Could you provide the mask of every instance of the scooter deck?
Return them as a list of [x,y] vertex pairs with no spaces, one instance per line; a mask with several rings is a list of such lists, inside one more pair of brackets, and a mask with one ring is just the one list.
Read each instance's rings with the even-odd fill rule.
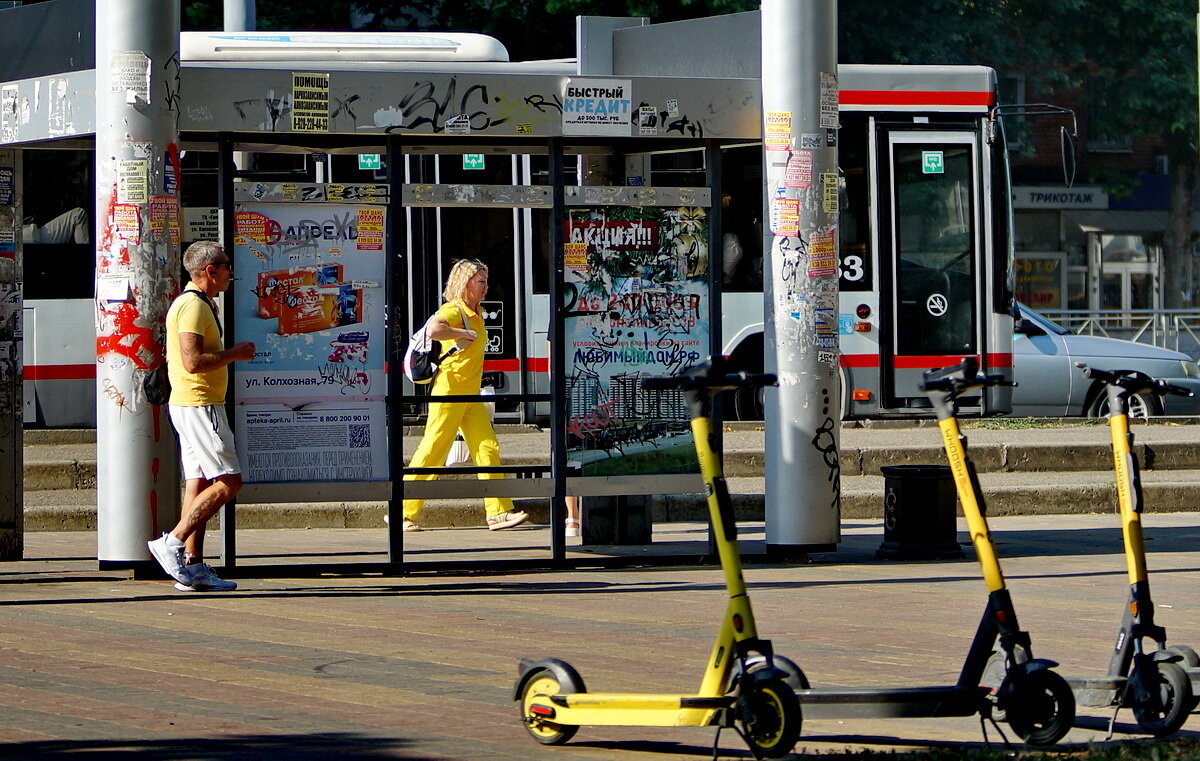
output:
[[1071,688],[1077,704],[1092,707],[1110,707],[1116,704],[1127,682],[1126,677],[1110,676],[1099,677],[1064,677]]
[[977,714],[985,701],[988,690],[984,687],[930,686],[932,687],[886,688],[870,687],[838,689],[804,689],[796,691],[806,719],[880,718],[913,718],[969,716]]

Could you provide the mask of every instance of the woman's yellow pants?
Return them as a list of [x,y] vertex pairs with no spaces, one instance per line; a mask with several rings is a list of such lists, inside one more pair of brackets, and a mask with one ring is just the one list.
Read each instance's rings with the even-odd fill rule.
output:
[[[475,465],[481,467],[500,466],[499,447],[487,407],[481,402],[447,403],[434,402],[429,405],[427,421],[423,437],[409,464],[410,468],[442,467],[458,432],[461,431]],[[510,498],[485,498],[485,509],[489,517],[514,510]],[[406,499],[403,503],[404,518],[415,522],[425,501],[419,499]],[[434,474],[409,474],[404,476],[405,481],[437,479]],[[493,473],[481,473],[477,477],[482,480],[503,479],[505,474]]]

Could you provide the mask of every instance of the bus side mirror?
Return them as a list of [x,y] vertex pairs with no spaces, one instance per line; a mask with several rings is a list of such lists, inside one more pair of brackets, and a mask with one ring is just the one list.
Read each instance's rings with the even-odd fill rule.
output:
[[1077,162],[1077,134],[1068,131],[1064,125],[1060,130],[1060,138],[1065,187],[1072,188],[1075,177]]

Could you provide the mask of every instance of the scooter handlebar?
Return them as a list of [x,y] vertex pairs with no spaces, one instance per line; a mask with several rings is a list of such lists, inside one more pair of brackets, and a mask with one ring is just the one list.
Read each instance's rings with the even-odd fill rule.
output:
[[1075,364],[1080,369],[1085,378],[1091,379],[1104,384],[1117,386],[1131,393],[1148,393],[1158,395],[1175,395],[1185,397],[1195,396],[1191,390],[1174,385],[1160,379],[1156,379],[1144,373],[1137,371],[1108,371],[1090,367],[1085,363],[1079,362]]
[[957,395],[971,389],[991,386],[1016,387],[1018,384],[999,375],[980,374],[978,366],[978,360],[974,357],[965,357],[958,365],[930,370],[923,374],[923,382],[919,387],[921,391],[947,391]]

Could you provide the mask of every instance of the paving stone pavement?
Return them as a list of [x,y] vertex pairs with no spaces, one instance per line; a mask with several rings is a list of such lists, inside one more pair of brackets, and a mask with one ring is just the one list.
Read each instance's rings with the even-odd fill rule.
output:
[[[334,564],[383,558],[387,534],[380,529],[240,530],[236,593],[179,593],[167,582],[131,580],[126,573],[96,570],[94,533],[38,532],[27,535],[26,560],[0,563],[0,751],[4,758],[128,757],[134,759],[618,759],[662,761],[711,758],[712,729],[585,728],[566,746],[547,748],[532,743],[519,723],[511,689],[518,657],[562,657],[577,666],[591,690],[685,692],[696,689],[723,599],[721,571],[697,566],[502,574],[434,575],[420,572],[420,561],[450,556],[479,561],[546,553],[548,529],[535,527],[500,532],[472,529],[427,531],[405,537],[411,576],[340,573]],[[847,520],[839,549],[802,564],[754,565],[746,571],[760,629],[819,686],[947,684],[953,682],[984,605],[985,589],[969,548],[963,561],[901,562],[875,560],[883,529],[878,520]],[[1102,674],[1128,590],[1115,515],[995,517],[992,524],[1016,606],[1038,656],[1059,660],[1066,676]],[[1157,617],[1175,643],[1200,644],[1200,513],[1148,515],[1146,525]],[[978,719],[806,721],[796,758],[857,748],[885,750],[982,745]],[[707,535],[702,523],[659,526],[652,549],[693,546]],[[1108,711],[1085,708],[1066,742],[1075,747],[1104,738]],[[278,563],[322,563],[326,574],[309,578],[264,578],[259,571]],[[721,736],[721,758],[750,758],[736,734]],[[762,524],[748,524],[742,533],[746,553],[762,546]],[[1117,738],[1138,737],[1130,713],[1120,713]],[[1182,732],[1200,738],[1200,716],[1192,715]]]

